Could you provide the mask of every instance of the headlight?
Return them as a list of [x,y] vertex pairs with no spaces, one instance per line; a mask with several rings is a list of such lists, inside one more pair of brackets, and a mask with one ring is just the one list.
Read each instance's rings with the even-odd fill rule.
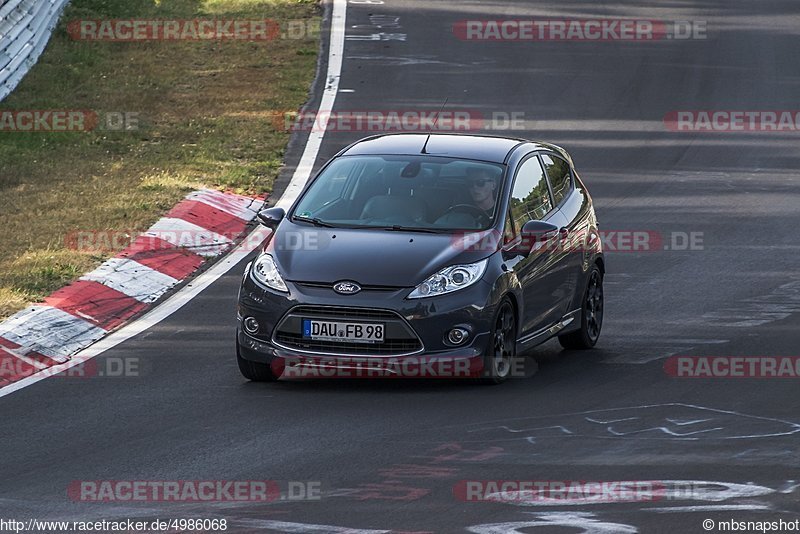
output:
[[288,288],[279,273],[276,266],[273,258],[268,254],[262,254],[255,260],[251,271],[254,278],[259,282],[275,290],[283,292],[288,292]]
[[416,287],[407,298],[422,298],[440,295],[459,290],[472,285],[480,279],[485,272],[488,262],[488,258],[479,262],[471,264],[451,266],[443,269],[430,277]]

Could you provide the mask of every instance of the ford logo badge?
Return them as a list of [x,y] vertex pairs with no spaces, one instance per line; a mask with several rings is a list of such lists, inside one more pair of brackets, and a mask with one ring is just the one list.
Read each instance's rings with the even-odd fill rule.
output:
[[354,282],[341,281],[333,284],[333,290],[339,294],[350,295],[358,293],[362,289],[359,285]]

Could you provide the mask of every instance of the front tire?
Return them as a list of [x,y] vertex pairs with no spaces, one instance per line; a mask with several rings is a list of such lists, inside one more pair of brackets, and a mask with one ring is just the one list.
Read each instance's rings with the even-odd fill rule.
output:
[[581,328],[577,331],[559,336],[559,341],[563,348],[581,350],[593,348],[596,344],[599,338],[602,326],[604,306],[603,283],[603,276],[598,266],[594,264],[591,269],[583,295],[581,313]]
[[248,380],[256,382],[267,382],[277,380],[270,365],[265,363],[255,362],[245,359],[241,356],[238,339],[237,338],[236,347],[236,351],[237,363],[241,374]]
[[484,374],[481,382],[488,384],[499,384],[506,381],[511,375],[513,365],[516,360],[516,318],[513,307],[507,297],[501,303],[497,312],[491,345],[487,349],[484,355]]

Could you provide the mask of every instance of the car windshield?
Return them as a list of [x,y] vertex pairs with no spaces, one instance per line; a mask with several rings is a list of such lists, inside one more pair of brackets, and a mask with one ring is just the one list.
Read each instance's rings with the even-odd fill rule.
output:
[[494,223],[503,182],[504,166],[485,162],[430,156],[370,156],[343,156],[332,162],[307,190],[293,212],[293,220],[323,226],[375,228],[440,232],[488,229]]

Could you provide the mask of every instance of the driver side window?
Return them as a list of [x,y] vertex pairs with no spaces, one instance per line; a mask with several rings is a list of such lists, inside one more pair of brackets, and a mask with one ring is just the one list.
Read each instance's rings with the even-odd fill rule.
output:
[[553,206],[546,178],[538,157],[534,156],[525,161],[518,170],[509,202],[509,209],[517,229],[530,220],[541,220],[551,210]]

